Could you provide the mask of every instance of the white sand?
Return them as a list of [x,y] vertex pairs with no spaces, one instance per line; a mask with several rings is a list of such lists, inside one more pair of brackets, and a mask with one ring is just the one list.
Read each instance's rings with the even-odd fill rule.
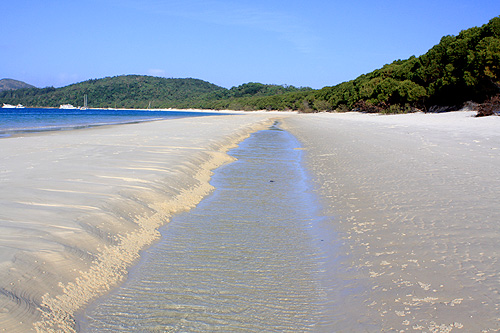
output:
[[500,331],[500,117],[472,118],[473,111],[441,114],[371,115],[356,113],[299,115],[285,119],[284,125],[303,142],[308,166],[323,202],[327,223],[336,230],[342,240],[338,261],[330,273],[337,285],[330,295],[335,300],[331,315],[333,327],[340,331],[406,331],[447,332],[454,330],[473,332]]
[[2,139],[0,145],[0,330],[23,332],[33,329],[45,332],[55,329],[73,330],[75,312],[97,295],[106,291],[126,275],[126,270],[138,257],[140,250],[158,238],[157,228],[168,221],[173,213],[191,208],[212,190],[208,182],[210,170],[228,161],[226,150],[251,132],[268,126],[271,117],[285,118],[282,124],[303,142],[309,169],[324,207],[325,225],[338,232],[342,242],[339,252],[332,254],[331,278],[337,285],[332,291],[332,325],[340,331],[420,330],[430,332],[499,330],[500,316],[500,171],[500,117],[472,118],[473,113],[459,113],[383,116],[352,113],[296,115],[253,113],[237,116],[194,118]]
[[1,139],[0,187],[0,330],[19,332],[34,330],[42,332],[57,330],[70,331],[74,329],[74,313],[97,295],[107,291],[126,275],[126,270],[138,257],[139,251],[159,237],[157,228],[168,221],[172,214],[193,207],[212,189],[208,182],[212,169],[231,160],[225,151],[254,131],[270,125],[273,114],[252,114],[182,119]]

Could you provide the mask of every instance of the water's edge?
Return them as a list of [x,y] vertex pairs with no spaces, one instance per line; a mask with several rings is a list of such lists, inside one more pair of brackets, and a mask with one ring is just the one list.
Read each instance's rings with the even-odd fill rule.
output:
[[298,141],[290,133],[280,130],[276,124],[269,129],[256,132],[229,153],[237,161],[216,169],[210,182],[216,190],[204,199],[192,211],[173,217],[171,222],[160,229],[162,236],[160,241],[144,251],[138,264],[130,269],[128,280],[109,294],[93,303],[78,315],[79,331],[118,331],[137,330],[201,331],[208,330],[227,331],[244,329],[301,331],[308,330],[325,330],[330,326],[332,281],[327,277],[332,265],[336,243],[334,230],[318,215],[321,210],[311,190],[310,178],[302,162],[303,152]]
[[262,120],[254,123],[245,125],[219,142],[214,142],[209,149],[198,152],[178,167],[182,169],[184,179],[180,183],[188,187],[175,189],[179,192],[172,197],[171,193],[150,193],[146,191],[143,198],[137,198],[138,202],[148,202],[148,208],[153,212],[137,220],[138,228],[132,232],[119,236],[119,243],[102,248],[88,271],[80,272],[80,276],[73,281],[66,284],[60,284],[63,294],[46,294],[42,298],[41,311],[41,320],[33,324],[36,330],[42,332],[53,330],[73,331],[79,327],[75,322],[75,314],[99,295],[104,294],[121,282],[129,269],[137,260],[141,251],[149,246],[159,237],[158,228],[170,220],[172,215],[192,208],[213,189],[209,182],[213,169],[231,161],[226,152],[252,133],[268,125],[270,120]]

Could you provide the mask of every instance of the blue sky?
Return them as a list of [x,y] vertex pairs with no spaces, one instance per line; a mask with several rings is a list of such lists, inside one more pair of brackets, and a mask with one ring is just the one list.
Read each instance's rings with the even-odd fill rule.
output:
[[456,35],[462,30],[487,23],[493,17],[500,15],[500,0],[377,0],[323,1],[269,0],[233,1],[219,0],[17,0],[0,2],[0,78],[18,79],[39,87],[52,86],[59,87],[93,78],[130,74],[139,74],[180,78],[192,77],[202,79],[227,88],[249,82],[259,82],[269,84],[286,84],[319,88],[350,80],[393,61],[423,54],[445,35]]

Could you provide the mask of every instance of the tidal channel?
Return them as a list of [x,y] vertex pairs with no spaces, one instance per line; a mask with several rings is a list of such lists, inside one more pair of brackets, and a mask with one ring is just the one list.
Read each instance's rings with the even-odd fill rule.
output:
[[328,270],[324,243],[332,244],[333,235],[321,230],[318,202],[312,193],[307,173],[303,167],[300,143],[289,133],[275,126],[255,133],[230,152],[237,160],[216,170],[211,182],[216,190],[191,211],[177,216],[161,229],[162,239],[143,253],[141,261],[132,269],[127,280],[121,286],[86,309],[79,321],[79,331],[87,332],[283,332],[326,331],[330,307],[328,286],[325,275]]

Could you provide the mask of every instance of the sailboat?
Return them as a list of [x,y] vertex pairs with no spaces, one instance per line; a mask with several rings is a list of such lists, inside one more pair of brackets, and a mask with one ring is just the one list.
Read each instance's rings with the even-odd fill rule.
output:
[[86,110],[88,109],[87,104],[87,94],[85,94],[84,97],[84,106],[79,109],[81,110]]

